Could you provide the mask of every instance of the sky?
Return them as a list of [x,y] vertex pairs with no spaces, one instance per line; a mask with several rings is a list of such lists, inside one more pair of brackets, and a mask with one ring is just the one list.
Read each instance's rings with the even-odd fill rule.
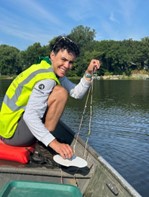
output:
[[149,37],[149,1],[147,0],[0,0],[0,44],[6,44],[10,46],[13,46],[21,50],[26,50],[30,46],[37,42],[38,42],[43,46],[48,44],[50,40],[57,36],[70,34],[73,29],[82,24],[84,27],[88,27],[92,30],[94,29],[96,33],[95,40],[122,40],[127,39],[140,40],[145,37]]

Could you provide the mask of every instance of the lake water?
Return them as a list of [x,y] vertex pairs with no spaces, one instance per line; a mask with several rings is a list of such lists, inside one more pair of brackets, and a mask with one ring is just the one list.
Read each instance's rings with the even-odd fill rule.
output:
[[[114,80],[94,80],[93,103],[93,111],[91,129],[91,134],[89,140],[89,144],[111,164],[143,197],[149,197],[149,80],[140,81]],[[80,101],[70,98],[69,100],[62,118],[62,120],[76,132],[78,132],[80,122],[86,99],[85,97]],[[81,137],[86,140],[88,130],[89,116],[90,118],[89,110],[90,104],[89,104],[86,111],[80,133]],[[0,80],[0,103],[1,103],[5,92],[11,80]]]

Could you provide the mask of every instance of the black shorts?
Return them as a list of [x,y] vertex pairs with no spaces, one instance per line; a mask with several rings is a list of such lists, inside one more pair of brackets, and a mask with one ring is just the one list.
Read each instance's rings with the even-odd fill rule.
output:
[[2,141],[6,144],[14,146],[29,146],[33,144],[34,142],[35,144],[36,139],[31,132],[27,126],[23,119],[23,116],[19,121],[17,128],[14,134],[11,138],[8,139],[0,137]]

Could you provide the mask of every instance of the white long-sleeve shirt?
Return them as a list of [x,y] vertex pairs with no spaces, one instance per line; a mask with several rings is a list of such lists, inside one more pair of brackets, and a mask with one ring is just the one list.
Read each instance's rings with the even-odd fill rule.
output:
[[[52,134],[45,126],[42,122],[42,118],[47,108],[47,106],[48,98],[53,88],[56,84],[55,80],[51,80],[47,79],[48,80],[43,80],[39,82],[35,85],[31,94],[23,116],[23,118],[26,123],[26,124],[34,136],[40,141],[47,146],[48,146],[50,142],[52,142],[55,138]],[[69,92],[70,96],[77,99],[81,99],[84,96],[90,85],[90,82],[88,81],[83,77],[77,85],[71,82],[67,77],[64,77],[59,79],[62,86]]]

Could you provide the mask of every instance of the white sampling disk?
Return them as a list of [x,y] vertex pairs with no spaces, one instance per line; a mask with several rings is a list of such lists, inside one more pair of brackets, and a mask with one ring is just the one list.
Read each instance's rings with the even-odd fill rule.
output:
[[77,167],[82,168],[87,166],[87,161],[79,157],[74,155],[71,159],[63,159],[61,156],[57,154],[57,156],[56,154],[53,158],[55,162],[61,165],[68,167],[73,166]]

